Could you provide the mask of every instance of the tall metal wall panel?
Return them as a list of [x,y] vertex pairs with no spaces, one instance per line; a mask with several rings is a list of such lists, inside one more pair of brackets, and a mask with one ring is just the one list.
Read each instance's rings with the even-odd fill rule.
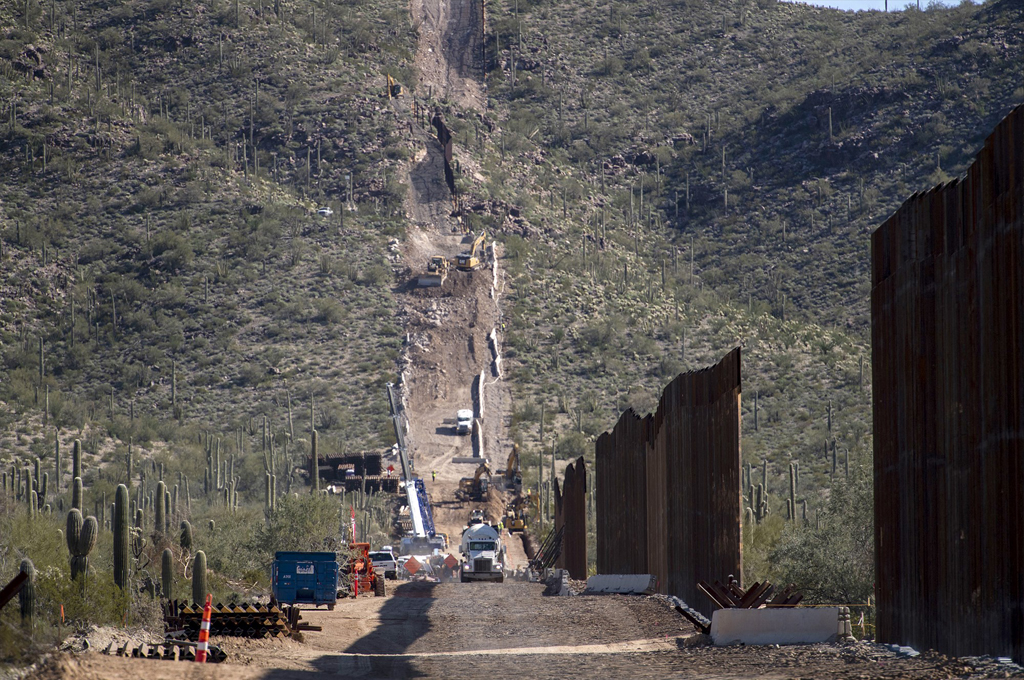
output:
[[641,418],[630,410],[623,413],[613,430],[600,436],[596,446],[595,497],[597,529],[597,570],[605,574],[653,573],[658,579],[660,592],[677,595],[706,614],[711,614],[712,604],[696,590],[698,580],[724,579],[730,573],[742,579],[740,519],[740,433],[741,355],[738,347],[711,368],[679,375],[664,390],[656,413]]
[[563,529],[563,545],[555,567],[567,569],[573,579],[585,580],[587,576],[586,480],[587,476],[583,457],[579,457],[575,463],[568,465],[565,471],[563,483],[560,487],[556,478],[555,483],[556,501],[555,530]]
[[1024,661],[1024,316],[1024,109],[1020,106],[996,127],[964,178],[912,197],[872,235],[872,313],[877,619],[878,639],[960,655],[999,655]]

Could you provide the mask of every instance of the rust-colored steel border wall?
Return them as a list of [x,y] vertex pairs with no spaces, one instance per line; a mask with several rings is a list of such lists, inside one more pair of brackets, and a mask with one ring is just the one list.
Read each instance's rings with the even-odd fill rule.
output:
[[567,466],[564,477],[564,484],[560,487],[556,478],[554,487],[556,507],[554,528],[556,532],[564,527],[562,549],[555,564],[556,568],[565,568],[573,579],[584,580],[587,576],[587,560],[586,493],[586,481],[587,475],[583,456],[579,457],[575,463]]
[[603,574],[652,573],[658,578],[660,592],[679,596],[692,606],[710,616],[712,606],[705,596],[698,594],[697,581],[722,579],[731,574],[742,580],[740,469],[740,429],[741,353],[737,347],[712,367],[680,375],[665,388],[656,413],[641,418],[631,411],[624,412],[613,430],[600,436],[596,445],[595,499],[597,530],[597,571]]
[[1024,316],[1024,109],[1019,106],[996,127],[964,178],[912,197],[872,235],[872,313],[877,627],[878,639],[959,655],[999,655],[1024,661]]

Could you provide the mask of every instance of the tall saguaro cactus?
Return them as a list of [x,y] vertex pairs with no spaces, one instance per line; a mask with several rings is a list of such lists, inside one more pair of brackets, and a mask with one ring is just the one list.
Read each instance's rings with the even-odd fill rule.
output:
[[75,439],[73,444],[72,461],[73,463],[72,478],[82,478],[82,447],[80,439]]
[[157,533],[163,533],[166,528],[166,508],[165,503],[166,487],[164,481],[159,481],[157,484],[156,494],[154,503],[155,517],[155,522],[154,531]]
[[55,478],[56,492],[60,493],[62,486],[62,474],[63,470],[62,465],[61,450],[59,434],[55,429]]
[[170,548],[165,548],[162,553],[161,568],[161,596],[169,600],[172,599],[173,587],[173,555]]
[[25,557],[20,564],[20,571],[28,575],[28,579],[23,585],[19,593],[19,599],[21,620],[24,627],[30,631],[34,628],[35,608],[35,583],[36,571],[31,560]]
[[196,553],[193,566],[192,587],[192,598],[194,603],[205,604],[206,596],[209,592],[207,578],[207,562],[205,553],[201,550]]
[[112,522],[113,540],[113,567],[115,584],[123,590],[128,587],[129,533],[130,533],[129,502],[127,487],[123,484],[119,484],[116,490]]
[[192,526],[189,521],[183,520],[180,524],[180,547],[187,554],[191,554],[194,543],[193,531]]
[[311,438],[311,462],[312,492],[318,495],[320,488],[319,479],[318,446],[318,432],[313,428]]
[[72,508],[82,509],[83,495],[83,486],[81,476],[75,476],[72,487]]

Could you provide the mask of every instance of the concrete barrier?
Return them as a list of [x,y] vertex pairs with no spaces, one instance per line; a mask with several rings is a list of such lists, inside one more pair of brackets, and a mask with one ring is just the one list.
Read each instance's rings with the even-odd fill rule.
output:
[[486,371],[482,371],[479,375],[474,378],[472,389],[473,400],[474,402],[475,418],[480,419],[484,419],[484,390],[486,375]]
[[496,329],[493,329],[488,336],[489,344],[492,354],[493,359],[492,368],[492,373],[494,377],[499,379],[502,377],[501,370],[501,362],[502,360],[498,343],[497,333]]
[[784,644],[807,644],[833,641],[838,638],[839,607],[797,608],[724,609],[713,612],[711,630],[712,642],[718,646],[737,644],[755,645]]
[[587,581],[587,586],[583,594],[604,593],[637,594],[654,594],[657,590],[657,578],[650,574],[628,574],[622,575],[607,574],[590,576]]
[[472,434],[473,455],[477,460],[486,459],[483,426],[481,419],[475,419]]

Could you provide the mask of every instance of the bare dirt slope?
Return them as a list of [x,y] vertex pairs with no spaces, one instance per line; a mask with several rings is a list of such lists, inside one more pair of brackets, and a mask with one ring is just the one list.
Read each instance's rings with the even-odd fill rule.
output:
[[428,91],[437,99],[449,99],[464,108],[482,110],[485,100],[481,83],[482,69],[482,3],[477,0],[412,0],[411,7],[414,21],[418,29],[419,41],[415,62],[424,91]]

